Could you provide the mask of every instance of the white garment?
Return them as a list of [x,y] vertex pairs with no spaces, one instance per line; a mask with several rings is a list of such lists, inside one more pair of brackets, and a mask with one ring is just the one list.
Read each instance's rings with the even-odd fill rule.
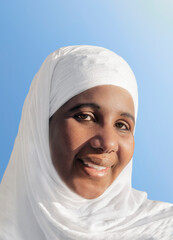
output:
[[62,48],[49,55],[36,75],[32,83],[24,105],[18,134],[16,138],[12,154],[7,168],[0,186],[0,240],[68,240],[73,239],[77,240],[88,239],[105,240],[112,239],[139,240],[152,239],[169,240],[173,239],[173,207],[171,204],[147,200],[147,194],[131,188],[132,159],[129,163],[106,191],[99,197],[95,199],[85,199],[71,191],[60,178],[53,166],[50,155],[49,144],[49,117],[53,115],[58,108],[75,95],[89,88],[100,85],[112,85],[119,86],[126,89],[131,95],[133,99],[135,107],[135,115],[137,115],[138,98],[136,80],[128,64],[120,57],[114,53],[104,48],[92,46],[72,46]]

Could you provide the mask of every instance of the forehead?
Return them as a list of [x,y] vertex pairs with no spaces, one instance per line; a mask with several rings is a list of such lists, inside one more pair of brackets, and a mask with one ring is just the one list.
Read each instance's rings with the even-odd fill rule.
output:
[[115,86],[111,85],[101,85],[103,86],[98,86],[88,89],[77,95],[73,97],[64,104],[61,108],[66,109],[67,109],[76,105],[76,104],[83,103],[95,103],[99,105],[101,110],[108,110],[113,111],[116,109],[120,111],[130,111],[133,115],[134,113],[134,103],[132,98],[128,91],[120,87]]

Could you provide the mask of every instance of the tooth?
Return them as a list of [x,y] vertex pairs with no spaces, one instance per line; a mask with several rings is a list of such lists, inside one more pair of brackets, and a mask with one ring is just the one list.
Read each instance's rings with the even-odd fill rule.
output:
[[84,164],[90,167],[94,168],[98,170],[102,170],[107,168],[106,167],[100,166],[87,162],[83,161]]

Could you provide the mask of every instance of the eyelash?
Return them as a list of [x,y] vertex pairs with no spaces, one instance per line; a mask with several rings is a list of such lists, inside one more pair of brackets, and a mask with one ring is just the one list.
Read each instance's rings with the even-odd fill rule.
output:
[[[86,113],[77,113],[79,114],[75,114],[74,117],[76,119],[80,121],[91,121],[93,119],[94,122],[96,122],[96,119],[92,116]],[[81,116],[85,116],[90,117],[90,120],[82,119]]]
[[[125,122],[118,122],[116,123],[115,124],[116,128],[117,127],[124,131],[129,131],[130,130],[130,126],[129,125],[124,123]],[[118,124],[121,124],[121,128],[120,126],[118,127]],[[124,126],[125,128],[126,129],[123,128]]]
[[[88,121],[88,122],[93,120],[93,122],[96,122],[96,118],[95,117],[90,115],[91,114],[83,113],[77,113],[79,114],[75,114],[74,117],[76,120],[81,121]],[[115,123],[115,127],[119,128],[121,130],[125,131],[129,131],[130,129],[130,128],[129,124],[124,123],[122,120],[120,121]],[[85,119],[87,118],[90,117],[90,118],[89,120]],[[83,116],[84,118],[81,117]]]

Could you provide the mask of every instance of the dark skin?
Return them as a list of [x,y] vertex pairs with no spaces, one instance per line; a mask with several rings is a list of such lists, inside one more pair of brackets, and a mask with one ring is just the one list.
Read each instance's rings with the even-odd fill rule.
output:
[[59,109],[55,113],[50,119],[49,130],[49,136],[51,156],[53,164],[58,173],[61,178],[70,189],[79,195],[87,199],[93,199],[99,197],[112,183],[132,158],[134,150],[134,138],[133,134],[135,125],[134,118],[134,104],[131,96],[126,90],[116,86],[104,85],[89,89],[79,94],[72,98]]

